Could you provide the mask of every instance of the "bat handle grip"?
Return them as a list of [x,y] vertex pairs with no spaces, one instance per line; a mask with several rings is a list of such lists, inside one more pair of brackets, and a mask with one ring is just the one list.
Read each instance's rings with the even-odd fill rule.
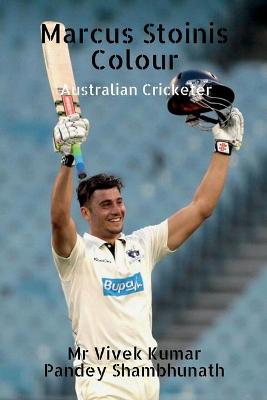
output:
[[[87,175],[85,171],[85,168],[82,154],[81,149],[81,145],[79,144],[73,144],[72,147],[72,153],[75,159],[75,161],[78,177],[80,179],[84,179]],[[70,115],[75,113],[76,112],[74,103],[73,98],[71,95],[62,95],[62,99],[66,115]]]
[[83,158],[81,150],[81,144],[77,144],[77,143],[72,145],[72,153],[75,159],[76,168],[78,176],[79,179],[83,179],[86,178],[87,174],[86,175],[85,168]]

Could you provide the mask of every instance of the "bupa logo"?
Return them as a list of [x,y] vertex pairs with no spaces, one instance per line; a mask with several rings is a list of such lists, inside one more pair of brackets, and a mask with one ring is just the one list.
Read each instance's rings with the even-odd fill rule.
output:
[[104,296],[120,296],[127,295],[138,292],[143,291],[144,291],[144,286],[142,276],[140,272],[125,278],[118,279],[106,278],[102,278],[103,288],[103,292]]

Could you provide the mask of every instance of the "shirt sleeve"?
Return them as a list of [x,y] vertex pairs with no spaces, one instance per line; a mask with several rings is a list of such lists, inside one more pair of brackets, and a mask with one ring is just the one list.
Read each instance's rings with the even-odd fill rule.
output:
[[77,266],[81,264],[85,256],[85,246],[82,238],[78,233],[75,245],[69,257],[65,258],[57,254],[52,245],[52,253],[54,261],[60,277],[62,281],[70,281],[72,277],[72,275]]
[[134,233],[140,237],[143,241],[146,251],[146,255],[149,259],[152,270],[156,263],[157,263],[165,256],[174,252],[169,249],[167,245],[168,239],[168,221],[166,218],[161,224],[146,227],[135,232]]

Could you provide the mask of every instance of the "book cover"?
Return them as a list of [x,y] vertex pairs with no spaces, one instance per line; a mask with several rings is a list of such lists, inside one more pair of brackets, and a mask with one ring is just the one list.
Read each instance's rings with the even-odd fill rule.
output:
[[[0,400],[76,400],[74,379],[80,374],[101,381],[105,381],[105,371],[92,366],[88,373],[80,368],[77,372],[72,363],[76,354],[71,323],[60,281],[51,253],[50,202],[52,186],[60,167],[60,154],[54,152],[52,141],[54,127],[58,121],[49,86],[41,44],[55,40],[62,41],[59,25],[51,32],[44,21],[57,21],[65,25],[63,40],[68,45],[76,84],[74,88],[63,87],[60,95],[79,96],[82,117],[90,121],[90,134],[81,148],[88,177],[104,172],[120,177],[124,185],[122,194],[127,212],[122,231],[127,235],[142,228],[158,224],[191,204],[200,183],[207,170],[214,151],[213,127],[216,123],[227,124],[220,112],[233,106],[241,110],[245,121],[244,140],[240,150],[232,152],[228,175],[222,195],[211,216],[171,254],[158,263],[152,274],[153,316],[153,335],[159,347],[152,345],[146,350],[160,380],[160,400],[249,400],[266,398],[266,374],[267,350],[264,337],[266,324],[266,220],[266,126],[265,122],[267,77],[265,52],[267,30],[265,18],[266,2],[232,1],[158,0],[152,1],[128,0],[32,1],[20,0],[0,3],[0,45],[1,49],[0,78],[2,121],[0,151],[2,163],[0,200],[1,208],[1,268],[0,293],[1,299]],[[134,269],[124,278],[103,278],[103,296],[119,302],[125,297],[140,295],[148,288],[143,284],[142,273]],[[127,333],[129,347],[113,350],[105,339],[95,350],[97,358],[109,354],[112,366],[118,357],[124,358],[123,367],[141,357],[135,344],[137,333]],[[79,233],[88,232],[88,224],[81,216],[79,204],[73,189],[72,214]],[[193,101],[190,93],[175,93],[181,75],[189,71],[185,91],[195,85],[201,91],[194,94]],[[134,247],[128,251],[129,265],[142,265],[143,253]],[[215,82],[231,91],[217,93],[215,97],[203,91]],[[170,99],[180,97],[179,111],[170,112]],[[133,377],[144,381],[146,371],[140,369],[142,362],[138,366]],[[213,121],[205,120],[195,127],[203,110]],[[111,325],[102,314],[98,319],[105,322],[105,330]],[[140,393],[126,398],[146,399]],[[74,189],[80,182],[74,172]],[[197,77],[191,71],[210,75]],[[108,398],[120,398],[111,391]],[[131,308],[129,315],[140,312]],[[191,124],[185,122],[191,114]],[[123,336],[123,327],[117,337]]]

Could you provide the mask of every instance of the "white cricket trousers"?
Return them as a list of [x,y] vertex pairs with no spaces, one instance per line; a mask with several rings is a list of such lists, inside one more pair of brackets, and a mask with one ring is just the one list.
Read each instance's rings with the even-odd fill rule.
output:
[[112,372],[107,370],[101,381],[98,381],[97,378],[85,377],[76,377],[76,382],[75,387],[78,400],[159,400],[159,379],[157,376],[141,377],[116,377],[112,376]]

